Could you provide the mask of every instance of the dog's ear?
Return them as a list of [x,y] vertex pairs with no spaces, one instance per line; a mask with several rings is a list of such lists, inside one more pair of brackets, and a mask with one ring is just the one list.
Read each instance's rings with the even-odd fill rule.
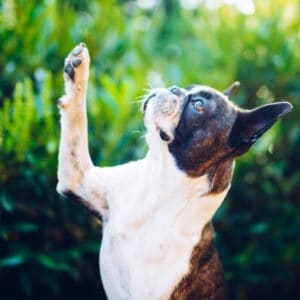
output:
[[292,105],[288,102],[279,102],[275,103],[264,105],[252,110],[239,110],[234,124],[231,131],[228,141],[228,145],[233,149],[235,156],[239,156],[243,154],[248,151],[252,144],[274,124],[278,119],[283,117],[292,109]]
[[223,93],[225,95],[229,98],[233,95],[240,86],[240,82],[238,81],[236,81],[232,83]]

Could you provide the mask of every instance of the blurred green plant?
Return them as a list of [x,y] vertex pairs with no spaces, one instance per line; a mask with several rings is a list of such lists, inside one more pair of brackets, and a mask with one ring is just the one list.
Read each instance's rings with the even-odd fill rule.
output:
[[269,131],[253,148],[250,153],[238,160],[231,192],[215,217],[218,245],[231,290],[231,299],[297,299],[300,270],[300,214],[299,207],[300,157],[298,151],[300,144],[299,102],[300,94],[300,54],[298,50],[300,38],[300,4],[299,0],[255,1],[255,13],[246,15],[229,6],[222,5],[212,10],[203,3],[194,9],[183,9],[179,2],[174,0],[162,1],[152,8],[143,9],[134,1],[23,1],[3,0],[0,4],[0,257],[0,287],[4,299],[64,299],[68,296],[78,300],[88,294],[90,298],[99,298],[98,249],[101,237],[100,226],[84,212],[58,196],[55,190],[59,128],[59,117],[55,104],[59,96],[63,94],[62,67],[65,55],[80,41],[86,41],[90,51],[92,63],[88,100],[90,150],[95,164],[113,165],[141,157],[145,152],[142,121],[138,100],[148,86],[203,83],[222,89],[236,79],[242,82],[242,89],[235,99],[237,104],[250,108],[264,103],[289,98],[294,104],[294,111]]

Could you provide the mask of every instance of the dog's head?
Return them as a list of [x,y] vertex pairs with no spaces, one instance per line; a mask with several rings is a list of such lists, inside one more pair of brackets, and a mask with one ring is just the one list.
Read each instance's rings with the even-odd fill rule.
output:
[[191,176],[200,176],[209,172],[220,162],[231,160],[247,152],[251,145],[279,119],[292,110],[292,105],[288,102],[280,102],[269,104],[250,110],[241,109],[232,103],[229,99],[237,84],[235,83],[223,93],[207,86],[195,85],[185,89],[177,87],[166,89],[158,89],[152,92],[146,97],[143,107],[145,115],[145,123],[150,138],[147,139],[150,147],[153,142],[165,144],[175,159],[179,168],[186,172]]

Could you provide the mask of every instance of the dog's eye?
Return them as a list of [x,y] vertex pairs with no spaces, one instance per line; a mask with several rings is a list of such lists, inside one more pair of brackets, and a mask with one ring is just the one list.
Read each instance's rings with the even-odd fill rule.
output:
[[192,104],[194,109],[198,112],[202,112],[204,109],[203,105],[203,101],[199,99],[197,99],[193,101]]
[[201,91],[199,94],[203,97],[208,100],[212,99],[213,96],[210,92],[206,91]]

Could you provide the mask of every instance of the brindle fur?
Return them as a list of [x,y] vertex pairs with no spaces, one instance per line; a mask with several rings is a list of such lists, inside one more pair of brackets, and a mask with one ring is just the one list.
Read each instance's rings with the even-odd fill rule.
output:
[[223,273],[223,269],[216,249],[214,243],[214,231],[210,222],[203,229],[200,241],[194,248],[190,260],[190,270],[188,274],[183,277],[174,290],[169,300],[223,300],[227,299],[226,285]]

